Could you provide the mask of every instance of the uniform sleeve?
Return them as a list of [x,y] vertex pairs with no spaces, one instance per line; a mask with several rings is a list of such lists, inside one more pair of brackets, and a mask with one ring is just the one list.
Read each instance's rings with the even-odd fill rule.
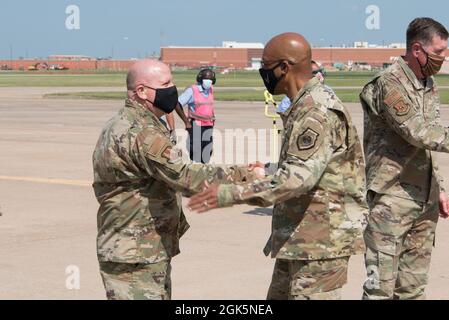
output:
[[192,88],[188,87],[178,98],[178,101],[181,106],[183,107],[186,105],[193,103],[193,92]]
[[330,122],[326,117],[316,117],[312,115],[308,117],[303,121],[295,124],[292,133],[286,159],[279,167],[275,175],[249,183],[236,185],[232,184],[224,185],[219,185],[218,200],[219,206],[222,207],[245,203],[265,207],[299,196],[311,190],[317,184],[325,170],[336,147],[333,142]]
[[137,135],[134,151],[134,156],[139,166],[149,175],[168,184],[171,188],[182,192],[186,195],[190,195],[202,191],[204,181],[211,183],[235,183],[251,181],[255,179],[255,174],[242,166],[212,166],[212,165],[183,161],[181,150],[176,149],[169,139],[153,129],[145,129]]
[[442,175],[441,174],[436,156],[435,154],[432,154],[433,162],[433,167],[435,175],[436,178],[439,184],[440,189],[440,193],[441,192],[445,193],[446,191],[444,185],[444,180]]
[[[436,178],[439,184],[440,190],[440,192],[446,193],[446,190],[444,186],[444,179],[440,171],[438,161],[438,157],[436,153],[432,153],[432,157],[434,170]],[[439,124],[441,120],[440,111],[440,106],[438,102],[438,105],[435,106],[437,116],[436,119],[436,120]]]
[[403,90],[401,85],[395,80],[390,79],[388,80],[379,80],[378,95],[379,113],[396,133],[400,135],[405,140],[412,145],[418,148],[442,152],[449,152],[449,129],[444,127],[439,122],[431,121],[433,122],[426,121],[423,112],[414,104]]

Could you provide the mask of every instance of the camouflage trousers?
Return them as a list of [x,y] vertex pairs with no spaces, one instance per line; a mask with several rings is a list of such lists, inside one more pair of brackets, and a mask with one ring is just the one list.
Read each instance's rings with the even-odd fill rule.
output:
[[370,202],[370,214],[367,227],[364,234],[367,250],[365,257],[365,261],[368,278],[364,284],[364,290],[363,299],[425,299],[425,288],[427,284],[432,250],[435,237],[435,231],[439,216],[439,209],[438,198],[434,198],[428,203],[422,203],[389,195],[376,194]]
[[151,264],[132,264],[109,262],[100,262],[100,271],[108,300],[171,300],[171,265],[169,260],[157,263]]
[[272,279],[267,298],[269,300],[337,300],[341,299],[341,289],[347,282],[347,273],[349,257],[341,257],[341,258],[322,260],[291,260],[277,259],[275,265]]

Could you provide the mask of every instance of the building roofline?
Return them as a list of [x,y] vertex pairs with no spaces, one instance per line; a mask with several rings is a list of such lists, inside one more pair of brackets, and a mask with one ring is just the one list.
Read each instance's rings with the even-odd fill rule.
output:
[[[217,46],[163,46],[165,47],[161,47],[161,49],[251,49],[262,50],[263,48],[241,47],[233,48]],[[404,50],[407,48],[401,48],[379,47],[312,47],[312,49],[343,49],[348,50],[346,49],[357,50],[364,50],[368,49],[373,50],[384,50],[388,49],[399,50]]]
[[161,47],[161,49],[184,49],[258,49],[260,50],[264,48],[259,48],[243,47],[233,48],[218,46],[164,46],[166,47]]

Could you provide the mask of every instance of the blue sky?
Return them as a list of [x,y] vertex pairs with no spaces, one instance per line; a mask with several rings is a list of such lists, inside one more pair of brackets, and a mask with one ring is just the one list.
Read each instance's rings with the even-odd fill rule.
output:
[[[46,57],[51,54],[82,54],[98,57],[105,57],[113,55],[117,58],[143,57],[154,52],[158,53],[161,45],[220,46],[222,41],[227,40],[264,43],[274,35],[282,32],[291,31],[302,33],[313,44],[322,46],[348,44],[361,40],[379,44],[395,42],[405,42],[405,30],[409,22],[416,16],[430,16],[449,27],[449,2],[445,0],[429,0],[425,1],[409,0],[321,0],[308,1],[298,0],[263,0],[259,1],[227,0],[130,0],[123,1],[89,0],[0,0],[0,58],[9,58],[11,47],[14,58],[23,57]],[[368,30],[365,26],[366,15],[365,10],[368,5],[377,5],[380,10],[380,30]],[[68,30],[65,25],[67,15],[65,11],[68,5],[77,5],[80,9],[80,30]]]

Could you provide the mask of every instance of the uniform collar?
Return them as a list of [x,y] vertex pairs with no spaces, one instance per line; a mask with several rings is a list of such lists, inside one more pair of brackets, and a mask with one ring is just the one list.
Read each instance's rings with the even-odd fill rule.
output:
[[149,121],[156,125],[156,126],[161,128],[164,132],[168,132],[167,128],[153,112],[141,104],[137,102],[130,99],[126,99],[125,102],[125,107],[131,110],[137,114],[138,115],[137,120],[137,121],[141,122],[146,120],[147,122]]
[[320,80],[316,77],[314,77],[311,79],[303,86],[294,99],[292,99],[292,102],[290,106],[284,113],[285,117],[288,117],[291,112],[293,108],[293,106],[297,105],[306,93],[308,92],[314,87],[320,84]]
[[426,87],[424,87],[424,84],[417,78],[415,74],[408,65],[405,61],[403,57],[399,57],[398,62],[399,65],[404,73],[408,79],[413,85],[416,91],[417,90],[421,90],[425,89],[429,90],[433,88],[434,84],[434,80],[433,77],[428,77],[426,80]]

